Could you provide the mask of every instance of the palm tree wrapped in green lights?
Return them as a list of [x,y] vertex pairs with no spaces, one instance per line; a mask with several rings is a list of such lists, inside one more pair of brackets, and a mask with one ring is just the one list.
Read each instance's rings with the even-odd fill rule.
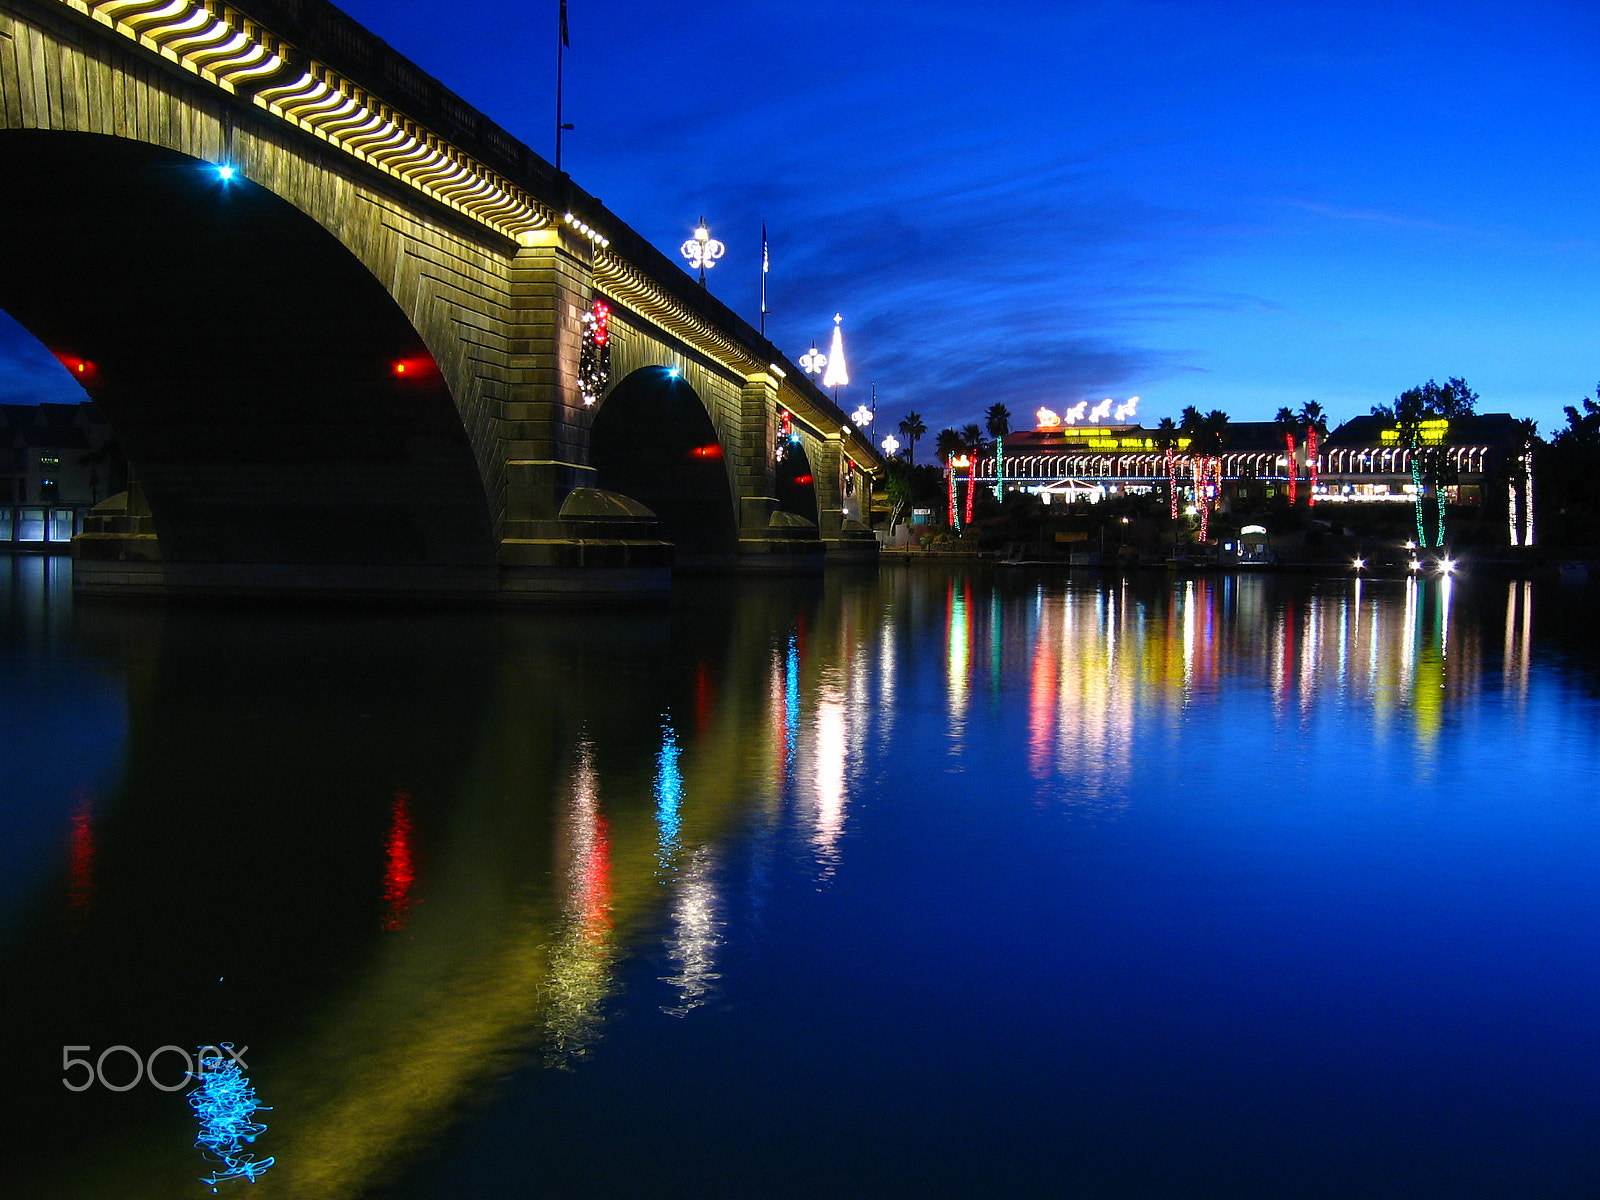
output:
[[988,431],[994,439],[995,451],[995,468],[996,480],[994,494],[997,499],[1003,499],[1003,437],[1010,432],[1009,422],[1010,416],[1009,412],[1003,404],[997,403],[989,407],[986,414]]

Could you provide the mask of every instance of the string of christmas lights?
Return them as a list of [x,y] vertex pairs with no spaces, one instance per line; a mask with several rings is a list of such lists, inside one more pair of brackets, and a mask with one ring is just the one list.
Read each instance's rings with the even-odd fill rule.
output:
[[948,493],[948,522],[953,530],[959,533],[960,527],[957,515],[955,464],[955,456],[951,455],[947,465]]
[[1287,478],[1289,494],[1289,503],[1291,507],[1295,506],[1297,495],[1296,440],[1292,433],[1285,433],[1287,452]]
[[585,406],[593,405],[604,393],[609,382],[610,368],[609,329],[610,307],[603,301],[597,299],[582,316],[582,343],[579,368],[579,387]]
[[1308,424],[1306,436],[1306,448],[1308,475],[1308,507],[1314,506],[1316,502],[1316,491],[1319,478],[1319,472],[1317,458],[1317,442],[1316,427]]
[[1175,521],[1178,516],[1178,489],[1175,457],[1170,445],[1165,448],[1166,467],[1169,480],[1169,502],[1170,518]]
[[1415,518],[1417,534],[1417,543],[1419,547],[1427,547],[1427,539],[1423,523],[1423,489],[1419,462],[1415,448],[1413,448],[1410,463],[1411,472],[1413,479],[1415,503]]

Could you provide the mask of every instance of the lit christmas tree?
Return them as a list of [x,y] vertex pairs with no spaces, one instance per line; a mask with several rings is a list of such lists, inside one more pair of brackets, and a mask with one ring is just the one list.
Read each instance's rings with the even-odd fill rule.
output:
[[827,368],[822,381],[823,387],[836,389],[849,383],[849,379],[841,333],[842,314],[835,314],[835,324],[830,349],[827,356]]

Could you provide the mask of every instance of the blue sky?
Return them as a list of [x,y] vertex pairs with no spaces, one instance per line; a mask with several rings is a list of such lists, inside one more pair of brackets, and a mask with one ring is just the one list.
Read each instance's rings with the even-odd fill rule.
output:
[[[1581,4],[952,3],[945,0],[665,5],[637,0],[570,0],[565,166],[579,183],[672,256],[702,211],[729,251],[712,273],[711,290],[756,323],[760,222],[769,224],[773,265],[768,333],[792,358],[828,336],[834,311],[842,311],[854,384],[840,396],[849,408],[877,383],[880,433],[914,407],[933,429],[978,419],[989,403],[1005,402],[1019,426],[1037,406],[1139,394],[1141,417],[1152,420],[1191,404],[1247,421],[1317,398],[1337,422],[1430,377],[1465,376],[1482,395],[1481,409],[1534,417],[1547,435],[1600,377],[1600,190],[1597,9]],[[546,156],[552,156],[555,1],[348,0],[345,9]],[[0,336],[0,388],[9,377]]]

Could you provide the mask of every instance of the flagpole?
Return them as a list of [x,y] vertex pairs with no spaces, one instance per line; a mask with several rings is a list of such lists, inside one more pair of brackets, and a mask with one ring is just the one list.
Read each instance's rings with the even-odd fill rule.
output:
[[563,130],[570,127],[563,123],[563,88],[564,50],[569,43],[567,12],[567,0],[560,0],[558,26],[558,55],[555,144],[555,168],[559,174],[561,171]]
[[760,332],[765,337],[765,317],[768,313],[767,298],[767,276],[769,269],[768,241],[766,223],[762,222],[762,258]]

